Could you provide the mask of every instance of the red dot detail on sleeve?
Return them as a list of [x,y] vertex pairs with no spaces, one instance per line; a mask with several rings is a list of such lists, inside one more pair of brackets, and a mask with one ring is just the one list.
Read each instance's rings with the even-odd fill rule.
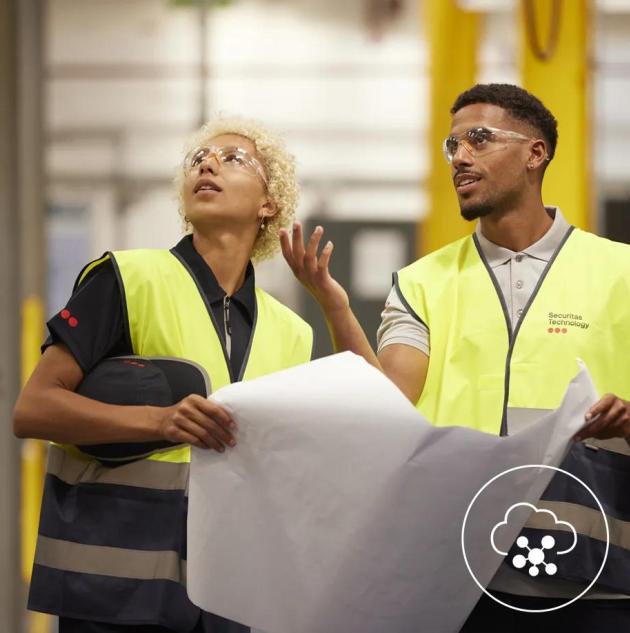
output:
[[60,316],[64,319],[68,319],[70,316],[70,311],[66,309],[65,309],[60,312]]
[[68,320],[68,325],[69,323],[70,327],[76,327],[78,324],[78,320],[74,317],[70,317]]

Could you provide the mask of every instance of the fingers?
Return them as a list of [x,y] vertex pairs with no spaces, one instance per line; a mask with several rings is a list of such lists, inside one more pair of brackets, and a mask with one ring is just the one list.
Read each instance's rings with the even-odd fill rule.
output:
[[300,262],[303,262],[305,253],[303,237],[302,226],[298,221],[293,224],[292,247],[294,260],[299,267]]
[[323,234],[323,229],[321,226],[317,226],[313,232],[310,238],[306,249],[304,261],[306,270],[312,275],[316,275],[318,267],[317,254],[320,241]]
[[282,253],[290,268],[294,271],[294,257],[291,243],[288,232],[285,228],[280,229],[279,233],[281,248]]
[[175,406],[166,421],[164,435],[171,441],[186,441],[202,448],[211,448],[223,453],[226,446],[233,446],[237,443],[232,433],[236,426],[229,413],[217,403],[194,394],[188,396]]
[[578,442],[590,437],[593,437],[592,431],[596,428],[596,423],[599,419],[599,415],[595,416],[597,417],[592,418],[592,422],[582,427],[574,436],[574,440]]
[[608,410],[613,404],[616,398],[616,396],[612,394],[606,394],[596,403],[589,409],[585,415],[586,422],[590,422],[594,416],[598,415]]
[[318,251],[324,232],[323,226],[316,226],[305,247],[302,226],[299,222],[294,222],[292,230],[292,240],[287,230],[281,229],[279,233],[282,252],[284,257],[297,279],[312,293],[316,293],[321,286],[329,277],[329,267],[333,246],[331,242],[326,243],[318,258]]
[[185,418],[183,419],[177,420],[176,426],[178,431],[193,437],[194,441],[190,443],[201,448],[207,448],[216,450],[219,452],[224,452],[225,446],[219,439],[215,437],[206,429],[201,425],[194,421]]
[[208,448],[199,438],[194,435],[187,432],[182,429],[177,429],[173,432],[172,437],[166,438],[170,441],[177,444],[190,444],[196,446],[200,448]]
[[236,426],[229,412],[215,401],[211,399],[207,399],[194,394],[190,397],[195,399],[194,400],[195,405],[207,416],[215,420],[228,432]]
[[188,421],[192,422],[201,429],[199,436],[206,444],[208,437],[212,438],[213,442],[217,442],[221,447],[226,446],[234,446],[236,441],[232,434],[224,425],[224,423],[218,421],[217,418],[209,416],[200,411],[197,411],[188,417]]
[[333,243],[329,240],[324,247],[322,251],[321,255],[319,259],[318,266],[319,271],[327,273],[328,271],[329,264],[334,247]]
[[591,407],[585,416],[586,420],[591,421],[575,435],[575,440],[580,441],[586,438],[591,437],[602,439],[608,439],[614,437],[628,437],[630,430],[630,408],[629,403],[612,394],[607,394]]

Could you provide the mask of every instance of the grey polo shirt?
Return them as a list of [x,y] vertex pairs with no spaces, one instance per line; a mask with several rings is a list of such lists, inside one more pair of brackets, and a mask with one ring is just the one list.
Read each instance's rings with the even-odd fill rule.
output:
[[[547,211],[554,220],[552,225],[542,238],[521,252],[516,252],[493,243],[482,234],[480,222],[477,225],[475,231],[482,252],[495,276],[504,299],[513,328],[516,325],[545,268],[567,232],[569,225],[557,207],[547,207]],[[377,333],[377,347],[378,351],[391,344],[400,343],[415,347],[429,356],[430,350],[430,334],[428,328],[411,315],[401,301],[395,288],[391,289],[382,314],[382,321]]]

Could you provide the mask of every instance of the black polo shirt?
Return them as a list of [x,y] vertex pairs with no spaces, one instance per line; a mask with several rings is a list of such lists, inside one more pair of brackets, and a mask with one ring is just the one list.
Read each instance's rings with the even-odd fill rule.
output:
[[[121,291],[112,261],[108,260],[92,270],[83,282],[73,293],[64,309],[53,316],[47,324],[50,335],[42,347],[42,351],[52,344],[61,342],[67,346],[85,374],[103,358],[119,355],[129,355],[133,353],[125,325]],[[241,378],[243,364],[249,344],[256,313],[255,282],[254,270],[250,261],[247,268],[244,283],[230,298],[227,327],[231,337],[230,369],[232,382]],[[227,295],[220,286],[212,270],[194,248],[191,235],[186,235],[171,251],[193,275],[205,303],[209,307],[220,339],[225,348],[226,344],[225,299]]]

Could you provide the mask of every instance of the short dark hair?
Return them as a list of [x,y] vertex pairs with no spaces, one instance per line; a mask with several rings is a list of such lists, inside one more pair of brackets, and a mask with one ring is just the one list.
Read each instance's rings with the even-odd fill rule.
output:
[[557,121],[553,115],[537,97],[517,85],[492,83],[490,84],[478,84],[460,94],[456,99],[450,111],[452,115],[466,106],[481,103],[495,105],[504,109],[513,118],[527,123],[539,131],[548,145],[549,161],[554,157],[558,138]]

